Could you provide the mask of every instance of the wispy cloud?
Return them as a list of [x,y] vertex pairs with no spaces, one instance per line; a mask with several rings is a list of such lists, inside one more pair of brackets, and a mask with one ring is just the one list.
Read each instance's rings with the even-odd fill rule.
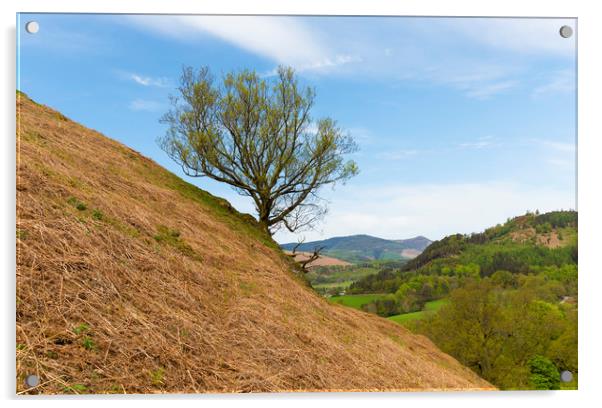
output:
[[140,85],[144,86],[165,87],[169,86],[169,79],[165,78],[145,76],[133,73],[128,75],[130,79]]
[[155,112],[159,111],[163,108],[163,104],[159,102],[151,100],[141,99],[135,99],[130,102],[128,106],[130,110],[136,111],[140,111]]
[[388,151],[382,152],[379,156],[384,159],[394,161],[404,160],[417,155],[419,151],[415,149],[396,149],[398,150]]
[[497,94],[502,93],[512,88],[516,87],[519,82],[516,80],[504,80],[504,81],[482,84],[475,84],[474,86],[470,86],[466,91],[466,95],[472,98],[483,100],[489,99],[493,96]]
[[532,95],[535,98],[541,97],[546,95],[562,93],[563,94],[575,92],[575,72],[571,69],[554,71],[549,77],[546,83],[535,88]]
[[201,36],[213,36],[254,54],[262,56],[279,64],[289,65],[303,71],[325,71],[341,65],[362,61],[360,56],[337,51],[327,44],[298,18],[286,17],[240,16],[134,16],[130,19],[140,26],[158,33],[171,36],[186,41],[190,41]]
[[510,67],[497,64],[471,60],[462,59],[461,61],[448,61],[441,64],[433,66],[426,70],[424,80],[431,81],[437,84],[444,85],[457,89],[465,94],[467,97],[480,100],[487,100],[498,94],[503,93],[518,86],[520,82],[515,77],[519,75],[520,68],[516,66]]
[[474,149],[481,149],[495,147],[502,145],[499,141],[492,136],[483,136],[485,137],[480,137],[473,141],[458,143],[457,146],[461,148]]
[[566,142],[550,140],[542,139],[531,139],[532,142],[548,149],[561,153],[574,153],[576,149],[576,144],[573,142]]
[[564,25],[575,27],[575,19],[569,19],[496,18],[472,18],[470,19],[450,19],[440,20],[441,26],[474,42],[491,48],[524,54],[560,56],[567,56],[571,57],[575,55],[575,35],[567,39],[559,36],[559,28]]

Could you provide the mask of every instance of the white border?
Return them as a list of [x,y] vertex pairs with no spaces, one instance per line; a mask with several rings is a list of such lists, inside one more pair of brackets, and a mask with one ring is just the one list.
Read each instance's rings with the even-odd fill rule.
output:
[[[4,128],[1,150],[3,157],[0,168],[3,191],[1,203],[0,246],[4,280],[2,301],[1,352],[0,357],[2,396],[12,405],[14,401],[14,346],[15,182],[15,12],[187,13],[208,14],[302,14],[488,16],[577,17],[579,26],[579,154],[580,286],[579,336],[580,368],[579,374],[580,390],[576,392],[517,392],[491,393],[337,394],[316,394],[179,397],[176,403],[211,405],[218,403],[258,406],[294,406],[305,407],[309,404],[364,406],[368,404],[400,404],[424,407],[437,406],[507,406],[511,404],[543,404],[547,407],[566,407],[576,403],[586,405],[602,400],[598,393],[602,379],[600,304],[602,285],[602,270],[597,251],[602,226],[600,214],[602,210],[601,189],[601,157],[600,96],[602,92],[600,81],[602,70],[600,47],[602,36],[602,16],[595,9],[596,1],[569,1],[502,0],[490,1],[466,0],[407,0],[403,1],[371,0],[328,1],[324,0],[282,1],[205,1],[195,3],[184,0],[149,0],[142,2],[134,0],[105,1],[41,0],[22,0],[17,4],[10,4],[5,0],[0,4],[3,38],[1,115]],[[19,400],[21,404],[42,404],[46,406],[104,406],[108,401],[96,399],[51,398]],[[166,396],[145,397],[144,405],[163,406],[174,398]],[[109,403],[119,405],[131,404],[130,399],[112,399]]]

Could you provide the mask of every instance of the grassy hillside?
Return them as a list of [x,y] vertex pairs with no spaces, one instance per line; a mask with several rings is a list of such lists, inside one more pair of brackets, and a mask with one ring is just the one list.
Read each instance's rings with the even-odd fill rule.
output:
[[[352,235],[354,236],[335,237],[324,240],[304,243],[298,246],[298,251],[313,251],[317,248],[323,248],[322,253],[329,256],[350,262],[359,263],[373,260],[388,261],[403,260],[414,256],[426,248],[432,242],[426,238],[421,236],[409,239],[399,240],[390,240],[374,237],[367,235]],[[286,250],[292,250],[298,243],[288,243],[280,246]],[[411,256],[404,254],[412,254]]]
[[[342,306],[332,305],[310,289],[275,243],[256,227],[253,217],[237,213],[228,203],[185,182],[126,146],[77,124],[56,111],[37,104],[19,92],[17,100],[17,306],[16,349],[17,393],[92,393],[239,392],[323,390],[379,390],[488,389],[492,386],[436,348],[427,338],[414,335],[391,321]],[[41,385],[26,391],[23,379],[30,374],[40,375]]]

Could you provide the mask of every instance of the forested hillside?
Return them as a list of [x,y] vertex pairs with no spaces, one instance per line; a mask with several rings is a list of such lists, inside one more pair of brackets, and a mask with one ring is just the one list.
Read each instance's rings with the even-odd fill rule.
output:
[[[545,214],[529,213],[509,220],[505,223],[471,235],[452,235],[430,245],[422,254],[395,270],[386,269],[351,284],[348,293],[362,294],[373,293],[383,294],[371,303],[363,305],[364,309],[403,323],[415,331],[426,335],[443,349],[493,383],[504,389],[559,388],[558,371],[567,370],[577,374],[577,310],[578,298],[577,275],[577,213],[573,211],[556,211]],[[440,299],[446,300],[437,304],[437,310],[429,310],[425,305]],[[565,386],[577,387],[575,382]]]

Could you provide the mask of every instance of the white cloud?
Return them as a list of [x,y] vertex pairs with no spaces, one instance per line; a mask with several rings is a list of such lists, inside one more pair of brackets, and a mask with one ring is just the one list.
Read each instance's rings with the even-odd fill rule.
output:
[[494,48],[525,54],[531,54],[561,56],[575,56],[575,35],[567,39],[559,36],[559,28],[564,25],[575,27],[575,19],[509,18],[473,18],[471,19],[454,19],[442,20],[442,24],[454,32],[462,34],[472,41]]
[[485,136],[478,138],[474,141],[459,143],[457,146],[461,148],[480,149],[493,147],[500,146],[500,143],[492,136]]
[[169,35],[182,40],[189,41],[202,36],[211,35],[252,53],[265,57],[279,64],[283,64],[292,66],[299,70],[323,71],[339,66],[363,60],[358,56],[336,51],[330,47],[317,35],[297,18],[287,17],[252,16],[147,16],[134,16],[130,18],[138,25],[162,34]]
[[[477,232],[530,210],[548,211],[575,207],[574,191],[557,189],[540,186],[522,186],[516,183],[490,182],[475,184],[468,183],[397,186],[387,186],[375,188],[362,188],[348,186],[337,188],[336,199],[331,203],[329,213],[320,229],[324,232],[309,232],[305,234],[307,240],[316,240],[334,236],[340,236],[365,233],[385,238],[396,239],[406,238],[418,235],[424,235],[431,239],[439,239],[449,234]],[[295,235],[286,233],[279,233],[276,238],[281,242],[296,241]]]
[[169,82],[168,78],[155,78],[148,76],[144,76],[132,73],[127,76],[135,82],[140,85],[147,86],[164,87],[168,86]]
[[406,159],[414,156],[418,154],[418,150],[414,149],[395,149],[397,150],[388,151],[381,153],[379,156],[386,160],[397,161]]
[[151,100],[139,99],[134,99],[128,105],[129,109],[136,111],[141,111],[154,112],[159,111],[163,108],[163,104],[159,102]]
[[507,91],[519,85],[519,81],[512,78],[519,74],[520,68],[516,66],[509,67],[496,64],[464,59],[445,61],[440,65],[430,67],[424,71],[424,79],[439,84],[451,87],[457,89],[462,92],[468,97],[480,100],[485,100],[489,99],[493,96]]
[[466,95],[472,98],[483,100],[489,99],[494,95],[501,93],[515,87],[519,82],[515,80],[505,80],[505,81],[489,83],[487,84],[475,84],[475,86],[471,86],[466,92]]

